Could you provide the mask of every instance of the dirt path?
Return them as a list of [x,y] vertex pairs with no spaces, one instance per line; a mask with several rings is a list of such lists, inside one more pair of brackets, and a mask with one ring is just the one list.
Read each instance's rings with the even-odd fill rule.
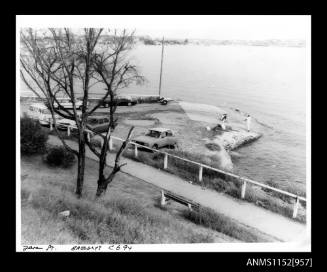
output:
[[[153,184],[161,188],[168,190],[197,202],[204,206],[209,207],[244,224],[257,229],[262,232],[274,237],[279,240],[288,242],[292,241],[299,242],[307,240],[306,229],[306,225],[294,221],[281,215],[275,213],[247,202],[233,198],[227,195],[208,189],[203,190],[200,186],[190,184],[178,177],[164,171],[161,171],[150,166],[124,158],[121,161],[129,163],[123,167],[123,172],[127,173],[145,181]],[[56,137],[50,135],[49,142],[53,144],[61,144],[60,140]],[[107,158],[107,164],[112,167],[113,163],[114,155],[110,154]],[[87,157],[97,160],[97,158],[88,148],[86,152]],[[77,143],[67,140],[66,143],[73,147],[77,148]]]

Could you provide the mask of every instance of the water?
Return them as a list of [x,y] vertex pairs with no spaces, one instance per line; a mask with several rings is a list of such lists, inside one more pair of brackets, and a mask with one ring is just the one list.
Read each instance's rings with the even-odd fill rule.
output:
[[[265,181],[272,180],[281,184],[291,184],[305,191],[305,139],[305,117],[305,48],[240,46],[197,46],[189,45],[187,46],[165,46],[162,81],[162,95],[191,102],[203,103],[218,106],[236,107],[251,114],[262,125],[260,129],[264,136],[259,140],[238,150],[243,156],[241,159],[234,160],[236,172],[259,181]],[[145,86],[134,86],[128,89],[125,93],[154,93],[158,90],[161,50],[161,46],[138,46],[134,52],[134,59],[139,65],[148,82]]]
[[[180,46],[165,46],[162,81],[162,95],[176,99],[219,106],[235,107],[251,114],[253,118],[261,124],[260,129],[264,136],[259,140],[238,150],[244,157],[234,160],[236,172],[258,181],[265,181],[272,180],[282,184],[291,184],[302,190],[305,190],[305,82],[305,48],[242,46],[204,46],[194,45]],[[147,79],[147,83],[142,86],[131,86],[122,93],[158,94],[161,51],[161,46],[149,46],[139,45],[132,51],[133,59],[141,68],[141,72]]]

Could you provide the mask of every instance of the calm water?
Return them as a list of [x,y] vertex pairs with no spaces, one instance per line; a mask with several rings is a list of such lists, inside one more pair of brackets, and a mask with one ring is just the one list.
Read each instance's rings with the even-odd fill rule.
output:
[[[305,48],[262,47],[248,46],[166,46],[164,56],[162,90],[162,95],[191,102],[207,103],[211,105],[236,107],[251,114],[255,119],[262,124],[261,131],[264,135],[259,141],[238,150],[244,157],[234,161],[236,172],[260,181],[273,180],[282,183],[290,183],[304,189],[305,179],[305,117]],[[139,65],[149,82],[144,86],[134,86],[128,89],[125,93],[155,93],[158,89],[161,50],[161,46],[138,46],[135,50],[134,59]]]
[[[236,107],[251,114],[256,120],[262,124],[261,128],[264,135],[261,139],[254,143],[238,150],[244,157],[234,161],[236,172],[259,181],[273,180],[282,183],[289,183],[304,190],[305,179],[305,48],[262,47],[250,46],[204,46],[188,45],[186,46],[166,46],[163,68],[162,95],[191,102],[205,103],[210,105]],[[153,94],[158,92],[161,50],[161,46],[149,46],[139,45],[134,49],[133,59],[139,66],[143,75],[147,78],[148,82],[142,86],[131,86],[123,92],[130,93]]]

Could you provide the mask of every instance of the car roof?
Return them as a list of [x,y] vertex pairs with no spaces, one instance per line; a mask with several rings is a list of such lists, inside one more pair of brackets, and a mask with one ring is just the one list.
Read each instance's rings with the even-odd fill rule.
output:
[[161,132],[171,131],[171,129],[163,128],[152,128],[148,129],[151,130]]

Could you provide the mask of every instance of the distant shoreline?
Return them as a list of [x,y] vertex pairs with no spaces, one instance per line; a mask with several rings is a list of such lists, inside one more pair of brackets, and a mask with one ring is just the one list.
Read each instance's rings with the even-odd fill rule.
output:
[[[204,46],[213,45],[223,45],[227,46],[230,45],[251,46],[274,47],[289,47],[302,48],[306,47],[306,40],[281,40],[277,39],[259,40],[220,40],[198,39],[168,39],[164,41],[165,45],[206,45]],[[136,37],[136,44],[153,45],[161,45],[162,43],[161,39],[156,39],[141,37]]]

